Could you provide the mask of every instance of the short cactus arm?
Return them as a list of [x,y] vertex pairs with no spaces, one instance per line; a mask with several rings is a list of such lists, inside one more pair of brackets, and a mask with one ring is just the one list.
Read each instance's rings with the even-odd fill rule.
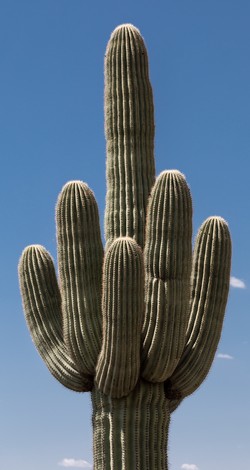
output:
[[143,361],[142,374],[145,379],[155,382],[166,380],[173,372],[178,363],[185,345],[185,337],[188,320],[188,315],[191,267],[192,261],[192,204],[190,192],[184,176],[178,171],[164,171],[157,179],[152,191],[148,208],[146,228],[145,260],[146,280],[146,310],[143,328],[143,348],[142,353]]
[[58,199],[56,211],[59,274],[62,300],[64,339],[70,354],[80,372],[94,376],[96,363],[101,348],[102,326],[101,301],[101,287],[103,252],[99,222],[98,208],[93,193],[87,185],[80,181],[71,181],[64,186]]
[[79,372],[70,357],[63,341],[62,322],[61,298],[58,286],[53,262],[48,252],[41,245],[34,245],[26,248],[22,254],[19,264],[19,277],[25,315],[28,327],[35,345],[42,358],[53,376],[67,388],[77,391],[87,391],[92,389],[92,378]]
[[103,341],[102,348],[97,366],[96,378],[95,378],[98,388],[104,393],[116,398],[119,398],[128,394],[135,386],[139,377],[140,367],[141,331],[144,309],[144,269],[142,252],[140,248],[134,240],[128,237],[115,240],[111,245],[105,255],[103,274],[103,300],[102,304],[103,312]]
[[194,392],[198,388],[205,378],[209,371],[217,348],[221,333],[229,287],[231,260],[231,243],[229,230],[225,221],[219,217],[213,217],[206,220],[202,225],[199,231],[196,241],[193,260],[191,306],[191,313],[186,338],[186,345],[183,354],[177,367],[169,381],[166,385],[166,389],[169,389],[170,396],[176,391],[182,398]]
[[114,30],[107,47],[105,59],[105,129],[107,145],[107,189],[105,219],[105,227],[106,241],[108,245],[117,237],[128,236],[135,239],[140,246],[144,246],[144,236],[146,212],[148,197],[155,178],[154,153],[154,114],[152,90],[149,78],[147,52],[142,38],[138,29],[131,25],[122,25]]

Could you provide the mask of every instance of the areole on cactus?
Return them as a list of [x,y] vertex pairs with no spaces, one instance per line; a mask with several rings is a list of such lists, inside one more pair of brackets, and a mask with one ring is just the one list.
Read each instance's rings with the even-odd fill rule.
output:
[[106,246],[103,251],[97,205],[93,193],[85,183],[78,181],[67,182],[58,198],[56,212],[59,282],[51,255],[40,244],[25,248],[19,263],[19,278],[26,320],[35,345],[51,373],[67,388],[80,392],[91,391],[93,407],[94,470],[167,470],[167,442],[170,413],[201,384],[210,369],[220,337],[229,288],[231,256],[231,242],[227,224],[221,217],[210,217],[200,228],[192,254],[192,204],[190,192],[184,176],[178,170],[164,171],[155,180],[154,147],[154,116],[152,91],[149,79],[147,52],[140,32],[133,25],[125,24],[115,29],[108,44],[105,59],[105,129],[107,144],[107,191],[105,217]]

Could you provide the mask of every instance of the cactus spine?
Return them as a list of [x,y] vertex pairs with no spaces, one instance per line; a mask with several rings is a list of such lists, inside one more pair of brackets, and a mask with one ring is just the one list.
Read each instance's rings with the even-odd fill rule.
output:
[[92,391],[95,470],[167,470],[167,439],[170,414],[183,399],[199,387],[209,371],[220,337],[229,288],[231,244],[228,226],[221,217],[208,218],[200,228],[192,255],[192,204],[190,192],[184,176],[176,170],[165,171],[155,181],[153,100],[148,70],[147,51],[139,31],[133,25],[122,25],[112,33],[105,56],[105,128],[107,144],[107,191],[105,217],[106,248],[103,254],[97,205],[93,194],[86,184],[79,181],[70,182],[64,186],[58,200],[56,213],[59,279],[58,283],[53,262],[48,252],[38,244],[25,248],[19,263],[19,277],[25,315],[34,343],[51,373],[67,388],[77,391]]

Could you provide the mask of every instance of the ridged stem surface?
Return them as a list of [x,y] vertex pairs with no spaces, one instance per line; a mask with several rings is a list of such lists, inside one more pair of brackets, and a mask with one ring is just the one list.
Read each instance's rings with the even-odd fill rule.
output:
[[58,250],[58,261],[62,300],[63,317],[64,339],[72,358],[83,373],[94,375],[97,359],[101,348],[102,328],[101,301],[101,287],[103,252],[99,222],[98,208],[93,193],[87,185],[79,181],[74,181],[65,185],[58,199],[56,211]]
[[87,375],[80,373],[71,358],[63,341],[61,298],[57,282],[53,261],[49,253],[41,245],[33,245],[26,248],[21,257],[19,264],[19,277],[25,315],[26,321],[34,343],[39,353],[53,376],[66,387],[72,390],[79,391],[86,391],[91,390],[93,379]]
[[140,381],[135,388],[128,396],[118,399],[112,398],[103,394],[95,387],[92,392],[93,414],[94,470],[167,470],[167,444],[169,421],[169,412],[168,401],[165,397],[163,384],[152,384],[144,381]]
[[104,393],[117,398],[128,394],[135,386],[138,380],[140,371],[141,332],[144,309],[144,269],[142,252],[140,248],[133,239],[127,237],[118,239],[111,244],[105,256],[103,274],[103,298],[102,302],[103,318],[103,339],[102,348],[96,370],[96,375],[95,379],[100,390]]
[[231,242],[227,224],[219,217],[210,218],[200,227],[192,258],[192,204],[189,189],[183,175],[175,170],[163,172],[155,181],[154,148],[154,118],[153,99],[149,76],[147,52],[140,31],[127,23],[115,29],[108,44],[105,59],[105,130],[107,146],[107,190],[105,216],[106,251],[103,255],[97,205],[93,193],[84,182],[74,181],[65,185],[59,197],[56,211],[59,278],[58,284],[52,258],[41,245],[32,245],[24,250],[19,265],[20,284],[26,320],[36,347],[51,373],[65,386],[76,391],[92,391],[94,443],[94,470],[167,470],[167,444],[169,415],[185,398],[199,387],[210,369],[220,337],[229,288],[231,256]]
[[126,236],[133,237],[142,248],[144,244],[145,219],[148,197],[155,178],[154,155],[154,116],[152,91],[149,77],[147,51],[139,31],[133,25],[122,25],[113,32],[107,47],[105,59],[105,128],[107,147],[107,160],[106,164],[107,188],[105,219],[105,227],[106,241],[108,245],[117,237]]
[[188,321],[188,314],[190,287],[190,277],[192,261],[192,204],[190,192],[184,176],[179,172],[174,170],[164,172],[158,177],[152,191],[147,212],[146,241],[144,254],[146,275],[146,308],[143,328],[142,369],[142,375],[145,379],[155,382],[164,381],[171,375],[178,363],[184,348],[186,329]]
[[175,371],[170,379],[172,388],[179,391],[183,397],[184,397],[194,392],[204,380],[211,366],[220,339],[229,287],[231,260],[231,243],[229,230],[225,221],[219,217],[211,217],[204,222],[199,231],[196,241],[193,259],[191,308],[190,317],[186,338],[186,346],[180,361]]

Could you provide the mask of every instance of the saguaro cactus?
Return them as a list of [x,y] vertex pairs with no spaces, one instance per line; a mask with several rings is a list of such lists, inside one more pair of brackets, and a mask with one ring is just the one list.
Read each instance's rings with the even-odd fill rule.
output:
[[122,25],[112,33],[105,56],[105,128],[107,143],[107,193],[105,219],[106,246],[103,254],[97,207],[93,193],[84,182],[74,181],[65,185],[59,197],[56,210],[59,279],[58,283],[53,262],[48,252],[40,245],[29,246],[23,252],[19,265],[20,284],[27,323],[37,349],[51,372],[62,384],[72,390],[92,392],[93,418],[94,470],[167,470],[167,441],[170,413],[201,384],[210,369],[220,337],[229,286],[231,245],[227,223],[220,217],[209,218],[201,225],[192,254],[192,205],[190,192],[184,176],[176,170],[163,172],[155,181],[154,152],[154,119],[152,91],[149,79],[147,52],[139,31],[131,25]]

